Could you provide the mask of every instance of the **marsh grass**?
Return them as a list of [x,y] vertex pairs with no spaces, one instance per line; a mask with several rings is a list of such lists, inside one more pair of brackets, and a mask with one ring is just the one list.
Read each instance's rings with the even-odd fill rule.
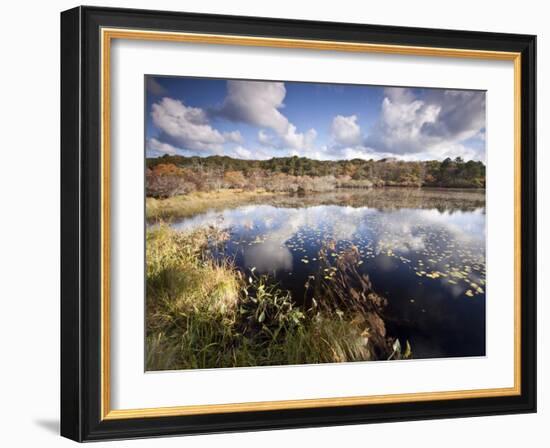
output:
[[262,189],[249,190],[237,189],[218,189],[220,190],[205,192],[194,192],[162,199],[158,199],[150,197],[146,197],[146,217],[148,221],[154,221],[171,218],[182,218],[191,216],[211,210],[216,210],[261,201],[284,193],[278,193],[268,192]]
[[[257,275],[253,272],[245,275],[227,259],[213,258],[211,249],[224,241],[229,235],[212,227],[189,232],[177,232],[164,224],[147,231],[146,370],[166,370],[279,365],[358,361],[387,358],[389,349],[372,335],[372,319],[366,311],[375,312],[374,307],[347,306],[335,296],[327,294],[327,289],[335,285],[317,285],[318,300],[307,310],[296,307],[289,292],[282,290],[267,277]],[[345,294],[342,284],[337,294]]]

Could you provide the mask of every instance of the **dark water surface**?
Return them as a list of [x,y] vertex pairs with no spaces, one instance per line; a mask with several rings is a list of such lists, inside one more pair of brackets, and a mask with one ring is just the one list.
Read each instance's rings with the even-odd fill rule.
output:
[[308,302],[305,286],[309,275],[319,275],[318,251],[324,241],[333,240],[336,244],[334,257],[354,245],[362,255],[358,270],[369,275],[375,291],[388,298],[387,324],[390,334],[411,342],[414,358],[485,356],[485,191],[397,189],[375,189],[281,198],[262,204],[247,205],[218,211],[212,211],[175,222],[174,227],[181,230],[189,230],[212,225],[228,230],[230,237],[222,249],[223,255],[233,258],[237,266],[246,272],[266,273],[272,275],[282,288],[290,290],[295,301],[306,307]]

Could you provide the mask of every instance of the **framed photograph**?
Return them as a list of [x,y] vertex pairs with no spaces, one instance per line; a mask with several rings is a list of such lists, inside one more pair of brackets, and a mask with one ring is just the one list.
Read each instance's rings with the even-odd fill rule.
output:
[[536,412],[536,347],[535,36],[87,7],[80,7],[61,13],[61,119],[62,223],[61,434],[76,441]]

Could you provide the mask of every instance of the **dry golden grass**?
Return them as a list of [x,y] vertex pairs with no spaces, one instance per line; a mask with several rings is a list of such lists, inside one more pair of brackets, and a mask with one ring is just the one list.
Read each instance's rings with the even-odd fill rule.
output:
[[219,189],[221,190],[206,192],[195,192],[163,199],[157,199],[149,197],[146,198],[146,216],[149,221],[163,219],[187,217],[210,210],[217,210],[249,203],[259,202],[282,194],[269,192],[262,189],[257,189],[252,191],[239,189]]

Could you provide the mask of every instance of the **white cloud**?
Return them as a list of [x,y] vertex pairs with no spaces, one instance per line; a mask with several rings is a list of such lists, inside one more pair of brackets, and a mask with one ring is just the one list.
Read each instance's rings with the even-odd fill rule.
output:
[[273,136],[269,134],[265,131],[261,129],[261,130],[258,131],[258,140],[262,145],[267,146],[273,146],[275,145],[274,136]]
[[296,127],[292,124],[289,123],[289,125],[285,134],[280,137],[285,146],[295,149],[307,150],[312,148],[316,137],[317,133],[315,129],[311,129],[304,133],[300,133],[296,132]]
[[161,155],[167,154],[170,155],[174,155],[178,153],[178,149],[174,146],[164,142],[160,141],[155,138],[151,138],[147,140],[146,150],[148,154]]
[[412,153],[417,152],[424,148],[426,143],[422,137],[421,130],[425,124],[435,122],[440,111],[439,107],[432,105],[426,105],[423,101],[417,100],[410,102],[396,102],[387,97],[382,100],[382,108],[380,117],[378,122],[374,129],[374,133],[370,135],[367,141],[372,146],[380,150],[386,150],[390,152],[403,153]]
[[241,145],[226,145],[223,151],[223,155],[228,156],[233,158],[251,160],[265,160],[274,156],[262,148],[250,149]]
[[471,148],[459,143],[449,143],[445,142],[429,147],[424,151],[400,155],[398,158],[406,161],[425,160],[442,160],[446,158],[453,158],[460,157],[465,160],[480,160],[480,154],[478,150]]
[[[416,96],[412,89],[402,88],[385,88],[378,120],[371,126],[367,138],[363,137],[356,115],[344,116],[339,114],[333,118],[331,125],[331,145],[323,151],[331,159],[378,159],[392,157],[403,160],[420,160],[452,158],[459,156],[466,160],[484,160],[485,98],[483,92],[432,89],[424,90],[421,97]],[[477,143],[468,142],[470,138],[475,139]]]
[[340,153],[343,154],[344,158],[349,160],[354,159],[367,159],[365,160],[376,158],[371,151],[370,153],[366,148],[359,146],[354,147],[348,147],[341,149]]
[[455,141],[462,141],[476,136],[485,126],[485,93],[478,91],[446,90],[430,90],[426,96],[426,101],[439,104],[441,109],[436,122],[430,125],[425,126],[424,133],[432,137],[438,137],[444,139],[451,139]]
[[181,101],[166,97],[159,102],[154,104],[153,103],[151,115],[155,126],[162,132],[164,137],[168,137],[171,143],[188,150],[219,152],[223,149],[223,143],[229,138],[232,142],[241,135],[237,133],[223,134],[215,129],[208,123],[208,119],[204,110],[184,105]]
[[472,138],[483,139],[485,122],[485,92],[473,91],[443,90],[439,89],[426,90],[422,98],[416,97],[411,89],[400,88],[386,88],[380,115],[365,141],[365,144],[380,153],[388,153],[406,160],[437,159],[460,156],[466,159],[484,159],[485,154],[484,145],[469,148],[464,141]]
[[270,128],[274,130],[279,134],[285,134],[288,127],[288,119],[277,110],[283,107],[283,101],[286,95],[286,90],[283,82],[237,81],[227,81],[227,95],[222,106],[221,113],[228,118],[235,121],[239,121],[258,126]]
[[238,146],[234,148],[233,151],[239,158],[246,159],[251,159],[252,157],[252,151],[241,146]]
[[304,150],[312,147],[317,134],[315,130],[311,129],[304,133],[297,132],[296,126],[290,122],[286,116],[279,111],[285,106],[283,102],[286,95],[286,89],[283,82],[244,81],[227,81],[227,95],[221,108],[217,113],[232,121],[242,122],[264,128],[270,129],[275,132],[276,136],[271,136],[261,129],[258,134],[258,139],[263,145],[298,150]]
[[243,143],[244,140],[240,132],[241,131],[236,130],[238,131],[224,132],[223,135],[226,141],[236,143]]
[[338,115],[332,120],[331,131],[332,138],[337,144],[348,145],[355,145],[360,143],[361,139],[361,132],[360,127],[357,123],[357,115],[346,116]]
[[384,89],[385,97],[389,98],[389,100],[395,103],[407,103],[414,102],[415,98],[411,90],[407,88],[397,87],[392,87]]
[[[417,160],[453,158],[459,156],[466,160],[485,160],[485,92],[432,89],[385,88],[377,120],[367,129],[362,129],[358,122],[358,114],[332,116],[327,141],[318,141],[318,134],[315,128],[300,132],[284,113],[287,90],[283,82],[227,81],[227,96],[219,108],[191,107],[176,99],[165,97],[153,104],[151,111],[152,122],[160,132],[147,142],[147,151],[153,155],[171,154],[202,155],[222,154],[245,159],[263,159],[280,156],[295,155],[319,159],[375,159],[394,157],[404,160]],[[239,130],[224,132],[214,127],[211,121],[212,116],[256,127],[257,139],[254,150],[249,148]],[[163,86],[148,83],[148,88],[153,90]],[[248,127],[241,127],[246,133]]]

